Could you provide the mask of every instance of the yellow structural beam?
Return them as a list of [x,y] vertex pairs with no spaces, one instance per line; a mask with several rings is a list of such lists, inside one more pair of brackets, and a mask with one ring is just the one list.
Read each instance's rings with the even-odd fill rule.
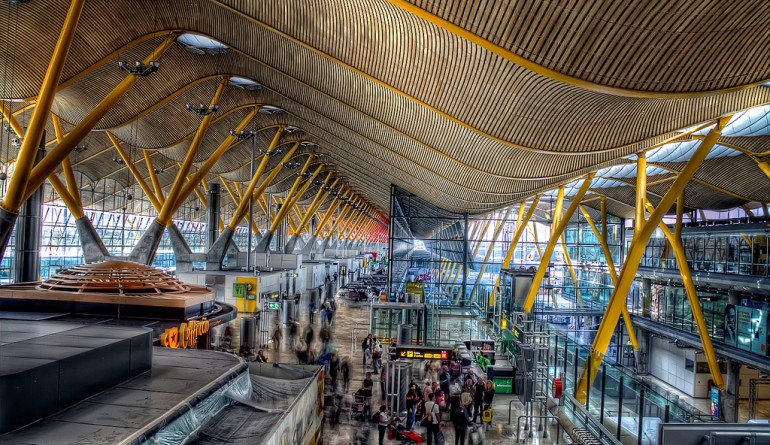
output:
[[5,105],[4,103],[0,103],[0,107],[2,108],[2,113],[4,118],[8,121],[11,128],[14,132],[19,138],[23,138],[23,128],[14,116],[10,111]]
[[[509,268],[519,240],[523,233],[539,202],[540,195],[536,195],[525,215],[524,210],[526,202],[522,202],[519,207],[516,222],[514,235],[510,242],[509,246],[500,269],[504,269]],[[494,306],[496,297],[500,284],[501,274],[498,272],[492,294],[490,295],[489,306]]]
[[48,179],[62,201],[76,220],[85,216],[82,208],[72,197],[65,186],[56,174],[51,174]]
[[[691,275],[685,252],[682,246],[681,240],[676,238],[665,224],[661,221],[658,226],[671,245],[674,251],[676,260],[679,267],[680,274],[684,285],[695,323],[698,329],[699,337],[707,360],[714,385],[723,390],[726,389],[719,366],[718,362],[709,333],[708,328]],[[646,204],[650,212],[654,212],[654,208],[648,200]]]
[[[333,171],[329,171],[325,179],[323,184],[319,186],[318,190],[306,213],[299,223],[297,228],[299,232],[298,234],[302,232],[310,221],[312,217],[315,213],[323,200],[327,197],[329,192],[325,191],[324,190],[333,175]],[[330,189],[335,187],[340,178],[336,178],[330,187]]]
[[647,198],[647,181],[646,168],[647,164],[646,159],[646,154],[643,152],[638,154],[637,163],[636,188],[635,193],[635,219],[634,236],[642,229],[645,222],[645,207],[644,203]]
[[498,221],[495,227],[492,240],[486,251],[485,256],[471,291],[471,297],[476,292],[485,271],[494,248],[494,246],[502,231],[502,230],[510,215],[511,207],[508,207],[502,219]]
[[[162,207],[157,218],[158,222],[164,225],[170,225],[173,214],[176,210],[175,208],[178,201],[185,200],[189,195],[189,191],[186,196],[181,194],[184,183],[191,168],[200,146],[214,117],[215,113],[211,112],[203,117],[196,133],[189,147],[175,179],[169,191],[168,196]],[[225,90],[228,84],[229,78],[223,77],[210,103],[210,106],[218,105]]]
[[291,202],[294,198],[302,182],[302,177],[307,171],[315,155],[310,154],[302,168],[300,174],[295,179],[284,201],[275,217],[272,221],[268,230],[270,234],[274,233],[283,221],[285,217],[291,209]]
[[[257,199],[261,196],[264,191],[275,178],[283,167],[282,164],[292,157],[299,145],[297,141],[292,147],[284,156],[281,162],[276,165],[257,189],[257,185],[266,167],[269,160],[269,155],[265,154],[257,169],[241,198],[237,208],[228,226],[234,232],[239,223],[246,215],[249,203],[256,194]],[[275,146],[277,139],[281,135],[276,135],[271,146]],[[235,191],[239,191],[237,187]]]
[[149,150],[142,150],[142,151],[149,174],[155,193],[157,200],[162,204],[164,203],[165,199],[162,188],[160,185],[158,178],[151,160]]
[[[204,162],[191,177],[182,187],[179,193],[180,200],[176,204],[172,214],[179,208],[186,198],[191,192],[193,188],[197,186],[225,153],[233,147],[238,137],[229,134],[220,144],[217,148]],[[258,108],[254,107],[239,123],[233,131],[237,134],[244,130],[258,112]],[[278,126],[276,133],[268,149],[269,152],[276,147],[281,134],[283,134],[283,126]],[[268,129],[275,128],[275,126],[268,126],[260,129],[256,132],[260,132]]]
[[[83,139],[114,105],[118,103],[135,84],[138,80],[138,76],[128,75],[66,135],[58,145],[54,148],[32,169],[22,202],[26,200],[65,159],[79,142]],[[175,41],[177,33],[172,33],[142,62],[147,64],[158,59]]]
[[[78,207],[82,208],[83,206],[79,188],[75,176],[71,161],[68,155],[62,163],[62,168],[65,175],[66,184],[73,201]],[[64,136],[59,118],[55,115],[51,113],[51,117],[55,133],[57,143],[60,143]]]
[[313,236],[318,237],[322,232],[324,228],[333,215],[336,210],[339,206],[341,202],[339,198],[340,196],[345,197],[350,193],[350,189],[346,189],[346,191],[343,195],[341,191],[334,199],[327,210],[327,211],[323,218],[314,231]]
[[106,134],[114,146],[119,155],[144,192],[156,211],[160,212],[163,206],[158,200],[153,191],[148,185],[139,172],[133,162],[121,147],[121,141],[110,132],[106,132]]
[[572,197],[572,201],[567,210],[560,219],[559,223],[556,227],[552,227],[551,235],[545,250],[541,256],[539,266],[535,275],[531,286],[523,306],[524,310],[528,312],[532,309],[538,292],[554,250],[556,244],[583,197],[589,188],[593,178],[594,174],[590,173],[584,181],[577,193]]
[[[574,270],[569,253],[567,248],[564,234],[562,233],[559,238],[560,244],[567,270],[571,278],[575,292],[577,306],[583,308],[584,304],[581,292],[578,283],[577,275]],[[557,198],[552,217],[552,225],[557,225],[562,216],[564,195],[564,187],[563,185],[558,188]],[[558,302],[555,293],[551,292],[551,297],[554,307],[558,307]]]
[[[599,241],[611,279],[614,287],[618,281],[617,272],[615,268],[614,263],[608,244],[604,227],[601,232],[595,224],[587,210],[581,204],[580,209],[589,226]],[[634,350],[638,350],[638,342],[630,315],[625,304],[622,308],[622,316],[629,336],[629,340]],[[606,226],[606,222],[603,221],[603,225]]]
[[326,238],[331,238],[331,237],[339,226],[345,219],[351,208],[349,206],[345,206],[340,212],[337,218],[332,225],[330,229]]
[[485,219],[481,225],[481,229],[477,235],[477,239],[473,248],[472,253],[468,261],[473,261],[477,254],[483,241],[483,239],[488,229],[489,225],[492,221],[489,219]]
[[721,131],[729,120],[729,115],[718,120],[716,125],[711,129],[695,151],[670,188],[659,202],[658,206],[648,219],[641,231],[633,239],[620,273],[618,282],[611,296],[593,342],[589,356],[578,383],[576,398],[579,402],[584,403],[588,389],[593,381],[614,333],[615,327],[620,316],[633,280],[642,258],[648,241],[652,234],[704,160],[721,135]]
[[533,239],[535,247],[535,250],[538,256],[538,259],[542,258],[542,252],[541,247],[539,243],[536,224],[535,222],[532,222],[531,225],[528,225],[527,229]]
[[[300,189],[292,195],[288,194],[282,206],[282,211],[285,206],[286,208],[284,215],[288,215],[292,209],[296,210],[297,203],[321,172],[324,166],[321,163],[316,169],[310,177],[306,179],[304,183]],[[309,165],[314,157],[311,153],[305,165],[309,167]],[[297,179],[301,180],[308,168],[303,168],[303,171]],[[296,232],[297,228],[296,226],[292,228]]]
[[[14,164],[14,171],[10,179],[4,200],[0,203],[0,207],[10,213],[16,214],[27,197],[27,189],[31,187],[30,180],[42,136],[45,129],[58,84],[65,65],[72,42],[74,38],[85,0],[72,0],[38,95],[35,108],[31,116]],[[53,171],[51,168],[41,179],[40,183],[30,191],[34,192]]]

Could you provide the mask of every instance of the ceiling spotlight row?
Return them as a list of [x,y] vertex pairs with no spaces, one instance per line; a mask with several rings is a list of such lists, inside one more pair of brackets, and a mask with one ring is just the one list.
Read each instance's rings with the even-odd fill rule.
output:
[[132,65],[125,61],[119,61],[118,65],[120,69],[128,74],[138,77],[145,77],[149,75],[158,71],[160,65],[158,61],[152,61],[148,63],[150,64],[145,64],[141,61],[137,61]]
[[205,116],[215,112],[220,108],[217,104],[213,104],[209,106],[203,105],[205,104],[200,104],[196,106],[190,103],[186,104],[186,109],[200,116]]

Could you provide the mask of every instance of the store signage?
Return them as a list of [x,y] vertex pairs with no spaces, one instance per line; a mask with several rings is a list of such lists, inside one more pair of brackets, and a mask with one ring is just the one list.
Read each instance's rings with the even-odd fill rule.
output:
[[160,336],[160,342],[161,346],[173,348],[194,348],[197,342],[198,337],[208,332],[210,328],[210,322],[204,318],[200,321],[192,320],[182,324],[178,327],[166,329]]
[[718,387],[712,385],[710,396],[710,411],[712,416],[719,417],[720,413],[719,411],[720,399],[720,391]]
[[447,360],[451,357],[452,349],[444,348],[425,347],[415,346],[405,346],[403,347],[399,346],[396,350],[396,357],[400,359],[434,359]]

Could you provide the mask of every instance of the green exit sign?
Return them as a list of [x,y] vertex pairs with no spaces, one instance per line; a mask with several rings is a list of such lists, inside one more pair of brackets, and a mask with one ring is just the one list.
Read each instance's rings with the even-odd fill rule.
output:
[[280,310],[281,306],[280,302],[268,302],[268,309],[271,310]]
[[298,277],[298,273],[291,273],[287,276],[289,276],[289,278],[296,278]]

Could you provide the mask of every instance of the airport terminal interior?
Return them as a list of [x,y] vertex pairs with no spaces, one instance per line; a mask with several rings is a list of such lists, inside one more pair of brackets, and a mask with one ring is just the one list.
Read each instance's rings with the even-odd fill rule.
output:
[[106,444],[149,445],[198,444],[333,445],[396,444],[769,445],[770,431],[770,2],[762,0],[548,2],[539,0],[0,0],[0,398],[0,444],[39,445]]

